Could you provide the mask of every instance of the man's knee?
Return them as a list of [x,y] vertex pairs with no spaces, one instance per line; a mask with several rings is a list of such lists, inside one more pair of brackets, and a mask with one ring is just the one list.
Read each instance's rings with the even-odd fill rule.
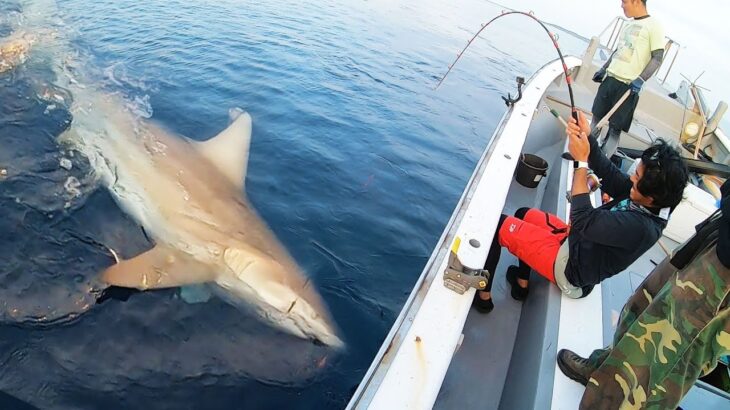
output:
[[514,216],[519,219],[524,220],[525,217],[531,208],[526,207],[522,207],[524,208],[521,208],[516,211]]

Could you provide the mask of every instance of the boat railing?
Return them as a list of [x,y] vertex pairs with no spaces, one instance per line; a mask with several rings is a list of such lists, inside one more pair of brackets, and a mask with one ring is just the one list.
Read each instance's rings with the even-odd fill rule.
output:
[[[624,27],[629,21],[627,18],[619,16],[611,21],[598,36],[601,40],[601,45],[611,51],[616,49],[622,31]],[[670,37],[664,37],[668,40],[665,49],[664,58],[662,65],[658,71],[657,77],[656,77],[660,84],[664,84],[671,73],[681,48],[681,44]],[[607,34],[608,34],[607,40],[603,41]],[[671,59],[669,58],[671,54]]]

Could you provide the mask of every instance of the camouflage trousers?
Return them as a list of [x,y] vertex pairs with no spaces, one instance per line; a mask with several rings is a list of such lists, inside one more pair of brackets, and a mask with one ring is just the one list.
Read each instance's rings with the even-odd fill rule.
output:
[[712,371],[721,357],[730,354],[730,307],[728,303],[730,288],[730,270],[721,264],[714,246],[702,253],[680,272],[671,265],[668,258],[658,265],[627,302],[622,311],[612,346],[594,351],[589,359],[595,366],[580,405],[580,409],[674,409],[698,378]]

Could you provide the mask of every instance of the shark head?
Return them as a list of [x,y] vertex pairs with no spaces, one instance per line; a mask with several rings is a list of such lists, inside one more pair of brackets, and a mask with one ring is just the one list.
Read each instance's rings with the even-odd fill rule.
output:
[[275,249],[278,257],[272,258],[271,249],[266,252],[249,249],[227,248],[223,255],[224,264],[230,271],[230,275],[220,275],[215,281],[222,287],[235,295],[242,297],[255,304],[262,316],[282,329],[299,337],[312,339],[333,347],[342,347],[343,343],[338,337],[327,310],[319,295],[299,268],[283,250]]

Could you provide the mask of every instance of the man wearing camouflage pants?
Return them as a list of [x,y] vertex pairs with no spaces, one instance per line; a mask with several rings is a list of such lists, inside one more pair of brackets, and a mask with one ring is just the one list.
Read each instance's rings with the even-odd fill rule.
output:
[[580,405],[580,409],[611,409],[626,408],[675,409],[696,380],[712,371],[721,357],[730,354],[730,181],[723,184],[721,209],[702,224],[695,235],[678,250],[671,259],[667,258],[655,268],[624,306],[611,347],[594,351],[587,360],[564,348],[558,354],[558,365],[565,375],[587,387]]

